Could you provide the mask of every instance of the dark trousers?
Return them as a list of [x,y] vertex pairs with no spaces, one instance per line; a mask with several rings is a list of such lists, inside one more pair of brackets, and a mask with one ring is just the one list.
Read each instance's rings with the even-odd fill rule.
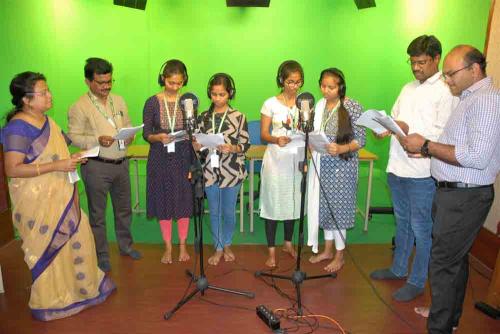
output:
[[121,252],[128,252],[131,248],[133,240],[130,230],[132,219],[130,179],[128,159],[119,164],[113,164],[90,159],[87,163],[81,166],[81,172],[86,192],[88,203],[89,219],[95,241],[98,261],[109,260],[109,255],[106,228],[106,217],[107,195],[110,194],[114,214],[116,238]]
[[[268,247],[275,247],[275,238],[277,227],[278,221],[275,220],[265,219],[265,226],[266,236]],[[287,220],[283,222],[284,228],[284,240],[287,241],[292,241],[295,220]]]
[[432,237],[432,245],[429,272],[429,278],[431,289],[431,306],[427,326],[429,333],[452,334],[452,328],[458,325],[462,310],[467,284],[469,269],[468,254],[477,235],[486,218],[493,201],[494,195],[493,186],[485,188],[459,189],[452,189],[438,188],[433,203],[432,214],[434,222]]

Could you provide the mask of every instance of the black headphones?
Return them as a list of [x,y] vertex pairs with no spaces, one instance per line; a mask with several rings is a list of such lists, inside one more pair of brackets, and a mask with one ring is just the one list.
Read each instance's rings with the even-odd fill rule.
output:
[[165,67],[174,66],[180,66],[182,70],[182,74],[184,78],[183,86],[186,86],[188,82],[188,76],[187,69],[185,65],[182,61],[175,59],[171,59],[162,64],[158,76],[158,84],[162,87],[166,86],[165,85],[164,81],[163,72]]
[[294,65],[298,67],[302,77],[302,84],[303,86],[304,78],[304,74],[302,68],[298,62],[294,60],[289,60],[282,62],[278,69],[276,80],[278,87],[283,88],[285,79],[284,76],[284,68],[289,65]]
[[283,87],[284,85],[283,70],[283,68],[286,62],[284,62],[279,66],[276,78],[277,85],[280,87]]
[[236,89],[235,84],[233,79],[229,74],[223,73],[215,73],[209,80],[207,87],[207,95],[210,100],[211,98],[211,88],[214,84],[214,81],[220,78],[221,78],[225,81],[225,85],[227,90],[229,94],[229,100],[233,99],[236,93]]
[[329,68],[324,70],[323,70],[320,75],[319,84],[321,87],[321,82],[324,76],[324,75],[328,74],[336,76],[339,80],[338,85],[338,93],[340,98],[344,98],[346,94],[346,89],[347,89],[344,75],[342,71],[336,68]]

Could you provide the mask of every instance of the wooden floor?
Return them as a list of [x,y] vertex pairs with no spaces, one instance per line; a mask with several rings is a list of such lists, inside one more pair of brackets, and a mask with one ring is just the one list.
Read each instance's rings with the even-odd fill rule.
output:
[[[88,333],[237,333],[272,333],[255,314],[255,306],[263,304],[272,309],[291,307],[291,302],[260,280],[254,277],[254,271],[263,269],[266,253],[265,246],[234,246],[237,263],[221,263],[216,267],[206,267],[206,274],[210,284],[235,289],[249,290],[256,294],[255,300],[210,290],[202,298],[198,295],[184,306],[168,321],[163,320],[164,313],[174,307],[188,286],[189,281],[184,270],[193,268],[194,261],[164,265],[159,262],[163,250],[160,245],[136,245],[145,257],[138,262],[118,255],[116,244],[112,244],[112,277],[117,286],[117,291],[112,294],[106,302],[70,318],[46,323],[33,320],[27,305],[29,297],[30,273],[24,263],[19,241],[15,241],[0,249],[0,261],[6,293],[0,295],[0,334],[61,333],[67,334]],[[304,306],[313,313],[329,316],[341,324],[346,333],[425,333],[425,320],[414,313],[413,307],[430,303],[429,290],[415,301],[407,303],[398,303],[391,300],[391,293],[404,282],[375,282],[372,287],[368,274],[374,269],[389,266],[392,254],[389,245],[351,245],[349,249],[353,258],[347,258],[346,265],[336,278],[306,281],[302,286],[302,299]],[[457,334],[468,333],[500,333],[500,324],[474,309],[473,302],[484,299],[489,282],[472,269],[462,319]],[[315,333],[342,333],[331,321],[321,320]],[[302,269],[310,275],[322,274],[322,264],[316,265],[309,264],[306,259],[311,255],[305,252]],[[279,272],[294,268],[294,261],[284,255],[280,258]],[[293,286],[288,281],[276,280],[277,285],[290,296],[295,297]],[[296,328],[296,322],[282,320],[282,327],[290,328],[290,332]],[[306,333],[311,331],[306,327],[301,327],[294,333]],[[209,252],[211,248],[206,247],[204,252]]]

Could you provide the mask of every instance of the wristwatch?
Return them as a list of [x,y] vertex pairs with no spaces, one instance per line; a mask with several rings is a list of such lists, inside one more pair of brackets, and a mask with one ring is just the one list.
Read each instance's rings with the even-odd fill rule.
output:
[[430,152],[429,154],[429,149],[428,144],[429,146],[430,140],[428,139],[426,139],[421,147],[420,152],[423,157],[431,157]]

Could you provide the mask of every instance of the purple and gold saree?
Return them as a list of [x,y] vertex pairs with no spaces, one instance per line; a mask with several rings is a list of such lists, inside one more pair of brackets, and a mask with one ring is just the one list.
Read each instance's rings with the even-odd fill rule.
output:
[[[93,237],[86,214],[80,210],[77,187],[69,182],[67,172],[52,172],[31,178],[10,178],[9,187],[13,210],[13,221],[22,239],[22,247],[27,265],[31,271],[33,280],[29,305],[35,319],[46,321],[68,317],[96,304],[103,302],[115,287],[111,280],[98,268]],[[18,124],[4,133],[4,151],[21,151],[26,154],[25,163],[42,164],[60,159],[66,159],[70,157],[66,142],[59,126],[48,117],[45,124],[38,134],[30,138],[21,132],[17,133],[16,128],[31,127],[30,132],[39,130],[20,120],[14,120]]]

